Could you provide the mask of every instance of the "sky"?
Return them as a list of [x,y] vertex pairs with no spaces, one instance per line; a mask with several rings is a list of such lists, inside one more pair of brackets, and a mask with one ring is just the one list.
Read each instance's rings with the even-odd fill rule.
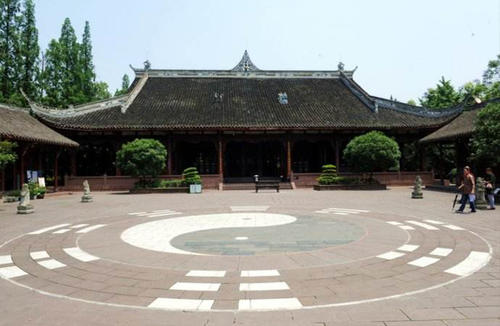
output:
[[80,40],[86,19],[90,23],[97,80],[108,82],[111,92],[120,87],[122,75],[126,73],[133,79],[134,75],[129,65],[142,68],[146,58],[150,61],[153,69],[230,69],[238,63],[246,48],[255,66],[265,70],[335,70],[339,61],[344,62],[346,70],[358,67],[353,78],[370,94],[383,97],[394,97],[403,102],[421,97],[429,87],[434,87],[442,75],[458,87],[469,81],[480,79],[489,61],[500,54],[500,0],[381,0],[373,1],[301,0],[143,0],[35,0],[37,24],[41,49],[45,50],[50,40],[59,37],[64,18],[69,17]]

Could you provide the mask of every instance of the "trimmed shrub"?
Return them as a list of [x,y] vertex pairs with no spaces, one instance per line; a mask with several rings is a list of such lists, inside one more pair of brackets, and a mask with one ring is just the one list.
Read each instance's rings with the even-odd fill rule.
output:
[[183,179],[187,185],[196,184],[201,184],[202,180],[201,181],[201,177],[198,172],[196,167],[187,167],[183,172]]
[[136,177],[140,179],[136,187],[140,188],[149,186],[156,181],[154,180],[162,171],[165,167],[165,161],[167,152],[163,144],[154,139],[137,139],[123,145],[116,155],[116,165],[126,174]]
[[373,172],[386,171],[394,167],[399,167],[399,160],[401,157],[401,153],[398,144],[392,139],[386,136],[382,132],[376,131],[372,131],[352,139],[344,150],[344,157],[350,166],[355,170],[359,172],[369,172],[371,175]]
[[335,165],[332,164],[322,165],[322,174],[317,179],[318,183],[321,185],[327,185],[334,184],[338,183],[337,170]]

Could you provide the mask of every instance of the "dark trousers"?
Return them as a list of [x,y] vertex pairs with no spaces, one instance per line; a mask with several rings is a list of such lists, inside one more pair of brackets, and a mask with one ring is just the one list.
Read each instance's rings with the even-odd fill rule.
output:
[[460,199],[461,205],[458,211],[462,211],[464,210],[467,203],[468,201],[471,211],[474,212],[476,211],[475,204],[475,202],[470,200],[470,194],[462,194],[461,201]]

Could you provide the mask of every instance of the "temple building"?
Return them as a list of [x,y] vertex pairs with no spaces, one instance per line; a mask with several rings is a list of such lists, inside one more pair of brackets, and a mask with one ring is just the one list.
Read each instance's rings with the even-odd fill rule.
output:
[[[73,186],[80,188],[82,177],[88,178],[94,189],[119,189],[129,187],[132,181],[121,174],[114,164],[115,154],[122,144],[137,138],[156,138],[167,147],[167,166],[164,172],[166,178],[178,176],[185,167],[196,166],[204,178],[205,187],[221,189],[226,185],[251,181],[253,175],[280,178],[297,186],[310,185],[317,176],[322,165],[328,163],[336,164],[341,174],[350,172],[342,157],[342,151],[353,137],[374,130],[379,130],[394,138],[401,145],[414,143],[438,129],[459,115],[464,109],[460,107],[437,111],[371,95],[353,80],[354,70],[347,70],[341,62],[334,71],[291,71],[261,70],[254,65],[245,51],[241,61],[231,70],[175,70],[151,69],[149,63],[142,69],[134,68],[135,78],[127,94],[106,100],[73,107],[67,109],[49,108],[29,100],[32,115],[59,134],[78,143],[78,150],[64,150],[60,159],[67,163],[59,167],[60,178],[67,177],[59,183],[69,189]],[[414,167],[402,162],[399,181],[407,170],[415,171],[424,169],[421,161]],[[411,183],[414,173],[407,178]]]

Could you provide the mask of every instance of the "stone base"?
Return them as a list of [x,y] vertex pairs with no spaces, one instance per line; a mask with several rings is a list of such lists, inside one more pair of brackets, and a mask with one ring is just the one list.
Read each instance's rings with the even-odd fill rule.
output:
[[423,194],[421,193],[412,193],[411,198],[414,199],[423,199]]
[[89,196],[82,196],[81,198],[81,202],[91,202],[93,201],[93,197]]
[[29,214],[34,213],[34,207],[32,205],[28,205],[26,206],[17,206],[17,214]]

